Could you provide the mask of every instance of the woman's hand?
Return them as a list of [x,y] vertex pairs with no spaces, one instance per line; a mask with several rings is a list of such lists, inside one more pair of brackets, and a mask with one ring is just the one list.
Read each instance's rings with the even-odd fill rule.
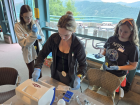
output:
[[37,39],[43,39],[40,37],[42,36],[38,34],[37,37]]
[[32,72],[32,77],[34,82],[37,82],[40,75],[41,70],[39,69],[41,68],[35,68],[33,74]]
[[32,27],[32,32],[36,33],[38,30],[35,24],[33,24]]
[[72,88],[72,90],[76,90],[80,88],[80,81],[81,81],[79,77],[77,75],[74,81],[74,85],[73,83],[74,88]]

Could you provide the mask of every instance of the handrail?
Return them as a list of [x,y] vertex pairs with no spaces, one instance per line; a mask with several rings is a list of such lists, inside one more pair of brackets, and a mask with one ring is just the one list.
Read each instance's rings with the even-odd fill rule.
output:
[[[89,36],[89,34],[87,35],[83,34],[75,33],[76,36],[87,38],[92,39],[104,41],[108,40],[105,38],[94,36]],[[51,31],[58,32],[58,30],[53,28],[48,27],[44,27],[41,29]]]
[[[123,18],[117,17],[107,17],[95,16],[72,16],[75,18],[104,18],[117,19],[121,19]],[[62,17],[60,16],[50,15],[50,17]]]
[[[117,24],[119,21],[123,19],[124,18],[118,17],[109,17],[95,16],[74,16],[75,20],[77,21],[90,22],[102,23],[103,22],[112,22],[113,24]],[[50,20],[53,21],[58,21],[61,16],[50,15]],[[135,18],[134,20],[136,20]]]

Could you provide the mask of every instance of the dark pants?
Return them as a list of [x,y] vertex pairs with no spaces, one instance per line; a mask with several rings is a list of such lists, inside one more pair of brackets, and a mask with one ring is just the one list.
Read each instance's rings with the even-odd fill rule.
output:
[[[29,72],[29,79],[32,78],[32,74],[34,71],[34,59],[32,62],[28,63],[25,64],[27,65]],[[39,79],[40,78],[42,77],[42,72],[41,71]]]

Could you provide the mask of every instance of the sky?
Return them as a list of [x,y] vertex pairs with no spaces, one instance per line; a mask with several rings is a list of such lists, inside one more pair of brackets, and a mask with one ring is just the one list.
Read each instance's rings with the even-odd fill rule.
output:
[[[140,0],[100,0],[104,2],[126,2],[127,3],[137,2],[137,1],[140,1]],[[15,3],[23,2],[24,0],[14,0]],[[84,0],[75,0],[75,1],[84,1]],[[91,0],[88,0],[91,1]],[[63,1],[63,0],[62,0]],[[86,1],[86,0],[85,0]]]
[[24,2],[24,0],[14,0],[15,4],[16,3]]
[[130,3],[140,1],[140,0],[101,0],[104,2],[123,2]]

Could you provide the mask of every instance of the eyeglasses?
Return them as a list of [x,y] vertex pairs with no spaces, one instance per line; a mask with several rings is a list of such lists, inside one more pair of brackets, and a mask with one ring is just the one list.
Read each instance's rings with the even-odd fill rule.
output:
[[26,17],[28,16],[24,16],[22,17],[26,20],[34,18],[32,17],[34,16]]
[[130,23],[129,24],[133,27],[133,25],[131,21],[134,19],[125,19],[120,21],[122,22],[120,23],[125,23],[126,21]]

